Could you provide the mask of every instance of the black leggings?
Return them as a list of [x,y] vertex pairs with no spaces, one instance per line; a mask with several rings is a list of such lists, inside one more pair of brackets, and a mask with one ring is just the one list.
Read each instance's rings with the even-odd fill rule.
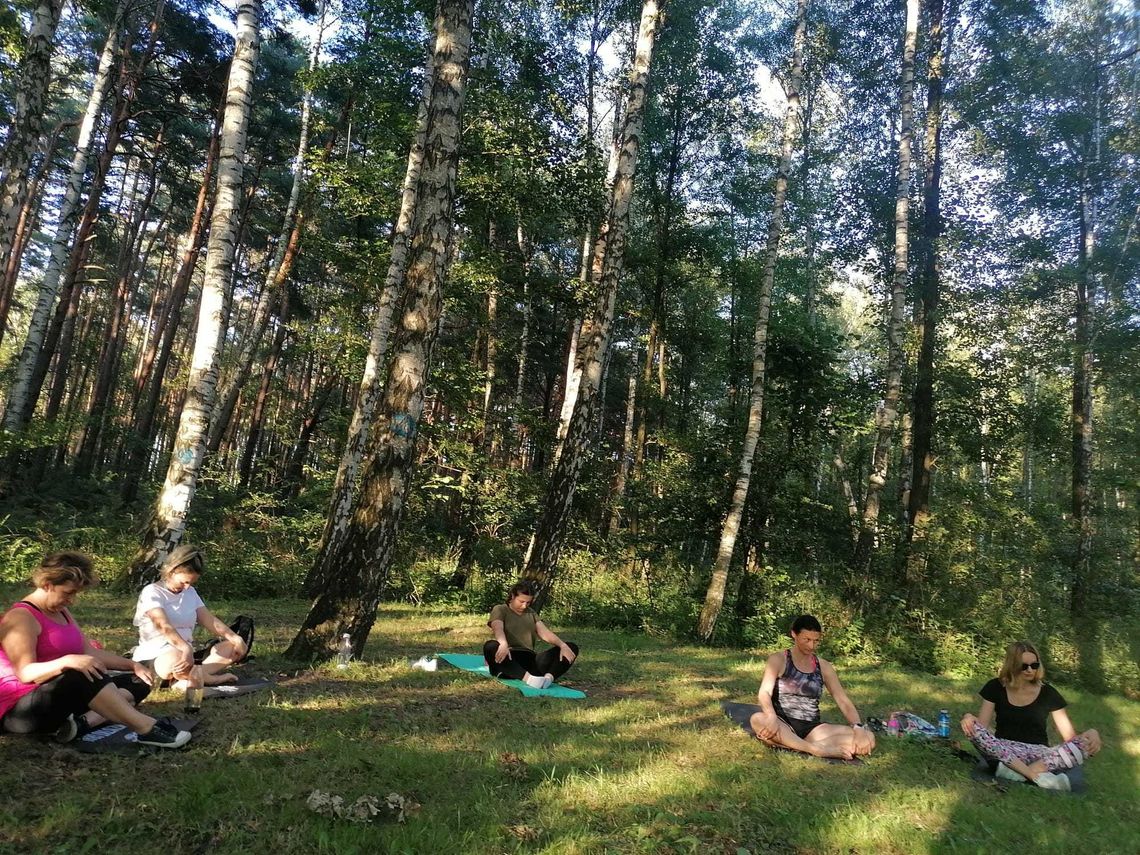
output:
[[[498,642],[492,639],[485,643],[483,652],[492,676],[521,680],[526,673],[540,677],[548,673],[556,680],[569,670],[572,664],[560,658],[559,648],[552,647],[537,655],[534,651],[523,648],[510,648],[510,658],[500,663],[495,663],[495,656],[498,649]],[[574,652],[576,661],[579,649],[575,642],[566,642],[567,646]]]
[[21,698],[0,720],[0,730],[18,734],[51,733],[58,729],[70,715],[80,716],[88,710],[91,702],[104,687],[110,684],[130,692],[137,706],[149,693],[151,688],[129,672],[90,680],[80,671],[68,669],[56,677],[41,684],[34,690]]

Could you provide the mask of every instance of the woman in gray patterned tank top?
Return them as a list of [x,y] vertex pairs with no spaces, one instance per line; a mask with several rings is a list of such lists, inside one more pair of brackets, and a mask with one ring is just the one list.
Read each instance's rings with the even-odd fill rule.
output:
[[[793,622],[790,632],[793,643],[787,650],[769,655],[758,696],[761,711],[753,715],[750,723],[756,736],[770,746],[786,748],[818,756],[847,759],[871,753],[875,745],[874,735],[862,725],[858,711],[845,692],[832,664],[818,657],[815,652],[823,633],[819,621],[811,615],[802,615]],[[821,722],[819,712],[819,701],[825,686],[849,724],[845,726]]]

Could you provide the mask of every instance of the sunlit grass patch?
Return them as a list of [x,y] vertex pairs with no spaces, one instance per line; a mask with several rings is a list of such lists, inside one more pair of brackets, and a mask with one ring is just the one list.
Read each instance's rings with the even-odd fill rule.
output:
[[[486,636],[485,615],[384,606],[361,660],[340,671],[330,663],[306,670],[277,658],[304,613],[304,602],[223,603],[223,615],[239,610],[258,616],[257,660],[246,667],[276,680],[268,692],[208,703],[189,750],[139,758],[93,757],[34,739],[0,738],[0,787],[20,795],[0,807],[0,850],[137,852],[141,841],[161,840],[168,851],[445,853],[608,853],[856,852],[861,853],[1066,851],[1135,853],[1137,765],[1140,758],[1140,704],[1119,697],[1102,698],[1062,687],[1078,727],[1098,726],[1108,747],[1086,770],[1092,793],[1079,801],[1021,786],[1002,792],[968,780],[968,765],[933,745],[883,738],[865,767],[835,766],[766,749],[722,716],[721,700],[753,700],[763,664],[762,655],[663,643],[640,636],[561,626],[557,629],[582,644],[583,656],[565,681],[588,692],[586,700],[529,699],[498,683],[447,667],[431,673],[410,669],[408,661],[439,651],[476,652]],[[944,706],[956,717],[975,706],[978,681],[938,678],[883,665],[840,666],[841,677],[865,717],[899,707],[931,716]],[[305,802],[314,789],[353,800],[397,794],[420,805],[402,824],[387,816],[362,825],[316,813]],[[129,604],[102,590],[85,605],[80,620],[117,644],[130,643]],[[161,714],[181,712],[180,693],[165,689],[147,705]],[[823,716],[837,721],[838,712],[826,701]]]

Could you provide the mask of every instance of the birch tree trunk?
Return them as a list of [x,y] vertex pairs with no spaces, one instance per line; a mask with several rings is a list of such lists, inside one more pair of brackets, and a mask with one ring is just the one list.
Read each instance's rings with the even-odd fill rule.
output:
[[209,148],[194,215],[185,240],[185,246],[163,315],[158,322],[153,338],[155,348],[144,353],[135,379],[134,400],[134,416],[121,495],[124,504],[131,504],[137,496],[138,486],[150,459],[155,419],[168,364],[174,349],[175,339],[181,322],[182,310],[205,238],[204,223],[211,220],[215,199],[210,196],[209,190],[219,154],[221,126],[224,116],[220,116]]
[[15,94],[15,111],[3,151],[0,155],[0,270],[6,268],[9,255],[13,250],[17,225],[28,189],[29,166],[39,144],[51,74],[51,59],[55,35],[63,7],[63,0],[41,0],[34,9]]
[[[275,246],[274,254],[268,267],[253,323],[238,358],[234,375],[218,397],[219,403],[212,420],[208,441],[208,451],[216,452],[231,418],[242,388],[249,377],[257,350],[268,326],[271,305],[280,295],[296,252],[300,236],[299,205],[305,182],[306,160],[310,138],[313,92],[311,84],[306,83],[302,99],[300,130],[297,150],[293,162],[293,181],[282,224]],[[307,69],[310,81],[319,63],[327,6],[326,0],[321,1],[316,34],[310,50]]]
[[24,345],[17,363],[5,411],[3,426],[6,431],[18,431],[23,427],[32,375],[47,329],[50,314],[59,295],[60,279],[68,260],[71,238],[81,209],[79,203],[92,145],[95,125],[105,103],[111,80],[111,72],[119,46],[119,39],[129,5],[129,0],[122,0],[117,7],[96,71],[91,91],[81,124],[65,190],[60,205],[58,224]]
[[137,586],[153,577],[167,554],[180,542],[205,453],[206,435],[214,400],[218,366],[217,361],[223,330],[224,291],[231,277],[249,117],[254,77],[260,48],[260,0],[244,0],[237,6],[235,46],[227,87],[227,100],[221,133],[218,179],[209,235],[197,329],[185,397],[164,485],[157,499],[146,536],[129,569],[129,581]]
[[416,454],[416,437],[423,412],[425,387],[442,311],[442,287],[449,259],[462,112],[467,77],[474,0],[440,0],[436,14],[432,86],[424,124],[424,144],[408,255],[406,306],[394,336],[392,363],[387,375],[382,404],[370,434],[367,459],[348,526],[336,552],[328,557],[329,572],[322,577],[323,586],[285,656],[303,660],[331,656],[342,633],[350,634],[356,656],[362,654],[389,571]]
[[928,9],[929,31],[929,61],[925,145],[926,159],[924,179],[923,229],[920,248],[922,269],[918,292],[919,301],[920,337],[916,370],[916,382],[912,400],[912,470],[905,533],[906,570],[905,575],[908,603],[916,606],[917,590],[922,581],[926,563],[925,547],[930,516],[931,479],[934,466],[933,445],[936,411],[933,389],[935,359],[940,311],[941,245],[942,226],[941,205],[943,98],[958,0],[952,0],[944,7],[944,0],[931,0]]
[[576,399],[565,439],[551,475],[542,513],[525,558],[523,575],[539,584],[534,608],[540,609],[549,596],[555,573],[558,556],[588,444],[593,434],[598,400],[610,344],[610,335],[618,287],[623,271],[626,239],[630,223],[630,211],[641,139],[653,46],[661,21],[661,13],[657,0],[645,0],[642,9],[633,65],[629,77],[629,90],[621,137],[621,145],[606,218],[595,245],[594,270],[598,270],[596,303],[592,315],[583,326],[579,341],[577,367],[580,378]]
[[746,429],[731,503],[723,524],[716,557],[697,627],[700,637],[707,640],[712,636],[724,601],[729,572],[749,490],[754,456],[759,440],[764,413],[769,318],[779,247],[783,232],[785,204],[800,111],[800,96],[803,85],[803,51],[806,38],[808,0],[797,0],[796,25],[793,37],[792,64],[786,88],[787,105],[785,113],[780,157],[765,252],[754,337],[751,396]]
[[606,537],[619,527],[626,484],[632,465],[633,424],[635,419],[637,392],[637,379],[636,366],[632,366],[628,383],[626,414],[621,453],[610,500],[610,511],[605,533]]
[[887,481],[895,426],[897,421],[904,363],[905,306],[908,274],[909,211],[914,127],[913,93],[915,56],[920,0],[907,0],[902,67],[900,78],[900,124],[894,228],[895,232],[885,392],[875,417],[876,439],[868,479],[859,536],[852,563],[855,576],[864,576],[868,570],[878,541],[878,523],[881,499]]
[[1077,621],[1087,617],[1093,531],[1090,487],[1092,463],[1092,388],[1093,358],[1091,312],[1095,291],[1095,273],[1092,265],[1095,248],[1095,204],[1087,165],[1082,167],[1079,204],[1080,229],[1078,250],[1079,274],[1077,278],[1073,351],[1073,379],[1070,420],[1072,457],[1071,464],[1071,515],[1076,541],[1073,553],[1072,584],[1070,595],[1070,612]]
[[515,455],[522,442],[519,417],[522,410],[530,342],[530,325],[532,309],[529,286],[531,277],[532,253],[525,234],[520,211],[516,237],[522,263],[522,322],[520,336],[518,362],[514,395],[510,410],[510,426],[508,435],[511,446],[507,453],[512,465],[521,467],[521,456]]
[[410,237],[417,210],[417,196],[426,147],[429,108],[434,86],[434,48],[425,61],[425,78],[417,118],[416,132],[411,143],[401,195],[401,204],[394,231],[388,269],[378,297],[368,350],[353,413],[333,489],[320,547],[304,583],[304,591],[312,597],[325,588],[325,574],[331,570],[330,559],[339,553],[350,522],[350,514],[360,467],[369,437],[375,409],[382,387],[380,382],[381,372],[386,376],[386,361],[394,312],[405,285]]

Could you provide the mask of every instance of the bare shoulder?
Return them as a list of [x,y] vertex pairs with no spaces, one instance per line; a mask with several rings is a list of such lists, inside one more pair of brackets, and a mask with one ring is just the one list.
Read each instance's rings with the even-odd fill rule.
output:
[[766,660],[766,666],[772,668],[781,669],[785,662],[785,654],[782,650],[769,654]]
[[19,627],[28,628],[33,628],[37,633],[39,630],[39,624],[28,609],[24,608],[10,608],[7,613],[0,617],[0,627],[11,628]]
[[833,664],[827,660],[817,656],[821,672],[825,675],[837,676],[837,672]]

